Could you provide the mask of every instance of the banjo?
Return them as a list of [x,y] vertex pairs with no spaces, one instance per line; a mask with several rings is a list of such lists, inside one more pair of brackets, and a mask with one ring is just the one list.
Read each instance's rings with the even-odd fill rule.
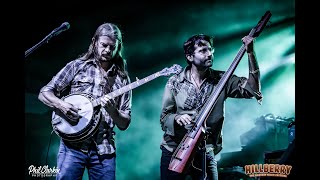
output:
[[[58,136],[65,140],[72,142],[79,142],[85,140],[94,134],[97,130],[99,126],[100,122],[100,118],[93,118],[95,112],[99,110],[98,106],[100,106],[101,100],[104,96],[95,99],[87,94],[80,93],[78,94],[71,94],[66,96],[61,99],[66,102],[67,102],[80,109],[78,112],[79,117],[76,121],[71,119],[69,116],[64,114],[60,111],[54,111],[52,114],[52,119],[51,123],[54,131]],[[138,79],[134,82],[131,83],[116,90],[105,95],[110,97],[114,98],[144,84],[161,76],[168,76],[172,74],[177,74],[181,72],[182,68],[180,65],[175,64],[169,68],[165,68],[140,80]]]

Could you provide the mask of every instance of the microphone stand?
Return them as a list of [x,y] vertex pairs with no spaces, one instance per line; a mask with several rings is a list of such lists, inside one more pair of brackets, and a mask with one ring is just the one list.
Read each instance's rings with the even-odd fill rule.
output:
[[54,36],[56,36],[61,33],[61,32],[66,30],[70,28],[70,26],[68,22],[63,22],[61,26],[55,29],[48,35],[42,40],[31,48],[26,51],[25,52],[25,57],[26,57],[32,52],[36,49],[38,48],[46,42],[48,43],[49,40]]
[[45,43],[49,43],[48,42],[54,35],[54,31],[52,32],[43,39],[38,43],[26,51],[25,52],[25,57],[26,57],[30,54],[35,50],[39,48],[39,47]]

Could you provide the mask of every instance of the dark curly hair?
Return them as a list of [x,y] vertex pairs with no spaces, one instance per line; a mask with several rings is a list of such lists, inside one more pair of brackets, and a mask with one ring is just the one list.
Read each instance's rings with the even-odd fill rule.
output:
[[208,35],[201,34],[197,34],[192,36],[188,39],[188,40],[184,42],[183,46],[184,52],[187,62],[189,65],[191,64],[187,58],[187,56],[189,56],[193,54],[195,49],[195,45],[201,46],[205,45],[200,41],[203,40],[209,42],[210,45],[213,46],[213,37]]

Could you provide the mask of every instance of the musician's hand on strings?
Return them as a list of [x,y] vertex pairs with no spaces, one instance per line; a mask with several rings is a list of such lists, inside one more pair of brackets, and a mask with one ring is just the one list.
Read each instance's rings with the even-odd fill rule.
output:
[[177,115],[175,118],[175,120],[177,123],[178,124],[181,126],[183,126],[193,123],[192,120],[192,119],[188,114],[185,114],[181,115]]
[[107,95],[101,98],[101,106],[105,108],[108,112],[113,111],[117,110],[116,109],[115,104],[115,100],[109,96]]
[[64,114],[72,121],[78,122],[77,121],[79,120],[80,116],[78,113],[79,109],[80,111],[81,109],[76,107],[69,103],[64,101],[62,101],[59,103],[59,107],[58,109]]
[[246,36],[241,39],[244,44],[245,44],[247,53],[249,53],[253,52],[253,48],[254,50],[253,46],[254,38],[250,36]]

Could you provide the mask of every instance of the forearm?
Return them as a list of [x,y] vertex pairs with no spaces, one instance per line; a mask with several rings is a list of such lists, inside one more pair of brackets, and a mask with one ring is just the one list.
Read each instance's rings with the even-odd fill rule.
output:
[[251,87],[251,88],[257,92],[260,92],[261,87],[260,82],[260,72],[258,63],[256,59],[256,56],[254,51],[248,53],[249,67],[249,72],[248,83]]
[[51,91],[42,91],[44,92],[40,92],[38,96],[38,99],[43,103],[49,107],[54,108],[58,108],[60,105],[62,100],[55,96],[53,92]]
[[111,117],[114,123],[118,126],[120,130],[126,130],[129,125],[131,120],[131,116],[130,115],[120,111],[118,109],[114,108],[113,108],[109,110],[108,109],[108,113]]

